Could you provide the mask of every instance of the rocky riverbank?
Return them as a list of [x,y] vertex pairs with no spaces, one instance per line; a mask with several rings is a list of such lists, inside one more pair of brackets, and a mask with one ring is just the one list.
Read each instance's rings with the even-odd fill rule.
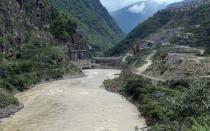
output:
[[12,105],[2,108],[0,108],[0,119],[8,117],[11,115],[12,115],[24,108],[24,106],[21,102],[19,105]]
[[[24,108],[24,104],[20,103],[17,105],[13,104],[5,107],[4,108],[0,108],[0,119],[5,118],[7,118],[19,111]],[[68,79],[72,79],[81,78],[86,76],[85,74],[81,72],[82,73],[77,73],[73,75],[67,74],[63,76],[63,78],[56,79],[52,79],[47,81],[43,81],[37,84],[40,85],[38,84],[43,84],[48,82],[52,82],[56,80]],[[21,93],[21,91],[16,90],[14,93],[14,94]],[[31,86],[26,89],[30,89],[34,87],[36,85],[31,85]],[[27,93],[27,90],[23,90],[22,92],[26,91]]]

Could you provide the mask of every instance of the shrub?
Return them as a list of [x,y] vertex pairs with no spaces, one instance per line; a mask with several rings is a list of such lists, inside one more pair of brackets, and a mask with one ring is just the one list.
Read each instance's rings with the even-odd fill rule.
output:
[[191,83],[189,87],[190,88],[185,89],[182,95],[175,97],[172,101],[173,106],[174,110],[179,114],[177,115],[185,117],[194,116],[198,116],[203,114],[204,113],[208,112],[210,105],[210,99],[208,93],[208,87],[206,82],[198,81],[194,81],[196,82]]
[[4,89],[0,88],[0,108],[3,108],[12,104],[15,105],[19,104],[18,100],[7,91]]
[[53,35],[57,38],[63,40],[69,39],[73,34],[77,28],[77,26],[76,22],[73,21],[73,20],[66,16],[62,15],[59,15],[56,17],[55,18],[50,26],[50,30]]
[[194,121],[192,123],[192,127],[186,131],[209,131],[210,129],[210,123],[206,123],[205,121],[201,121],[201,122],[196,120],[196,119],[191,120]]
[[205,50],[204,54],[208,56],[209,54],[210,56],[210,47],[207,47]]

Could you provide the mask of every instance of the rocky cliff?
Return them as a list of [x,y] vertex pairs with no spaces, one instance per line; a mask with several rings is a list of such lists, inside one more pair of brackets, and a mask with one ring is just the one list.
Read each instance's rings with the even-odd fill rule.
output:
[[[71,50],[88,50],[86,43],[82,39],[82,37],[79,32],[77,27],[78,27],[76,22],[70,18],[57,11],[47,0],[0,0],[0,91],[0,108],[5,109],[11,105],[18,105],[18,100],[14,98],[10,93],[15,89],[21,90],[21,91],[29,88],[35,84],[41,81],[52,79],[60,78],[67,73],[73,75],[81,74],[81,71],[70,63],[70,58],[68,55]],[[0,116],[1,118],[2,112],[4,117],[6,113],[8,116],[11,112],[6,112],[1,109]]]

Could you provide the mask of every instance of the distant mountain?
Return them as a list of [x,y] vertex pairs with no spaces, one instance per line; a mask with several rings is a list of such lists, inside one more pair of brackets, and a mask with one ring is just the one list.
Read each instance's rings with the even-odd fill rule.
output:
[[79,26],[81,33],[88,42],[88,44],[97,50],[102,51],[106,50],[112,47],[118,43],[124,36],[124,34],[112,17],[110,16],[108,12],[101,4],[99,0],[50,0],[50,1],[57,9],[74,18],[79,24]]
[[[155,14],[155,15],[139,25],[127,35],[127,37],[116,46],[107,52],[106,54],[111,56],[116,55],[120,55],[127,52],[130,49],[136,44],[140,44],[139,43],[138,41],[145,40],[149,40],[147,39],[154,41],[158,43],[164,42],[169,42],[172,44],[182,44],[192,46],[196,46],[205,48],[210,50],[209,46],[210,36],[210,2],[206,2],[197,6],[197,4],[191,4],[191,6],[184,6],[181,8],[167,9],[167,8],[160,11]],[[189,35],[190,33],[192,37],[188,40],[186,36]],[[177,36],[176,32],[179,32]],[[182,4],[184,3],[180,3],[178,4]],[[171,6],[175,4],[170,5]]]
[[133,29],[140,23],[144,21],[150,17],[159,10],[164,8],[168,5],[164,4],[159,4],[156,2],[152,0],[147,0],[149,1],[141,1],[139,2],[128,6],[113,12],[111,12],[111,14],[117,22],[121,28],[124,32],[128,33]]

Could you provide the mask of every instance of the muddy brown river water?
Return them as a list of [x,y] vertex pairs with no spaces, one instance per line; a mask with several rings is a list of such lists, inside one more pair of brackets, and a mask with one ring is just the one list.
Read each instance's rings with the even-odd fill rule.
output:
[[105,69],[96,69],[94,70],[85,70],[84,73],[88,76],[82,78],[72,79],[68,79],[51,82],[38,85],[31,89],[25,92],[17,94],[17,96],[21,102],[26,106],[19,112],[9,118],[1,120],[0,125],[0,131],[135,131],[135,126],[140,128],[145,127],[145,122],[144,118],[140,117],[137,108],[121,96],[117,94],[113,93],[107,91],[101,87],[102,83],[105,79],[115,78],[120,72],[119,70]]

